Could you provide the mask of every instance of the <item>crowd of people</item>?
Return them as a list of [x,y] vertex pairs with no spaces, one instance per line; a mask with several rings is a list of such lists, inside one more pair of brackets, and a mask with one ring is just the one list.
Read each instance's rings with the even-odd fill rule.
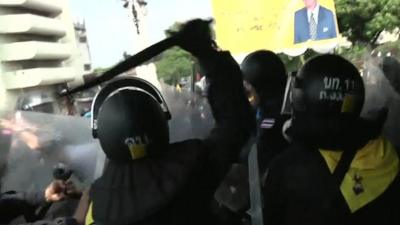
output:
[[[180,47],[189,52],[198,60],[205,74],[208,86],[207,97],[216,124],[206,138],[169,143],[168,121],[171,116],[163,96],[153,85],[139,78],[127,77],[115,79],[103,86],[94,99],[91,114],[93,137],[98,139],[107,159],[103,174],[85,190],[77,190],[71,182],[58,180],[51,183],[43,193],[23,193],[7,192],[0,195],[0,224],[6,224],[18,216],[23,215],[29,224],[63,224],[134,225],[155,224],[180,225],[233,224],[280,225],[400,224],[400,186],[398,150],[396,134],[387,137],[383,131],[388,113],[388,107],[377,108],[367,113],[368,117],[361,116],[365,100],[366,87],[358,69],[349,61],[337,55],[329,54],[314,57],[304,64],[293,79],[289,79],[284,64],[275,53],[265,50],[258,50],[249,54],[239,66],[229,52],[219,50],[211,36],[209,21],[192,20],[182,26],[176,37]],[[215,193],[226,180],[226,175],[231,173],[233,164],[241,164],[246,168],[252,166],[247,163],[250,146],[254,146],[257,151],[261,196],[261,220],[249,219],[251,201],[248,189],[232,181],[228,186],[227,201],[222,202],[215,198]],[[72,196],[81,199],[74,214],[53,221],[43,220],[39,209],[46,209],[46,203],[63,200]],[[386,68],[389,81],[398,95],[400,73]],[[291,115],[281,114],[284,101],[290,101]],[[246,203],[236,210],[225,203],[238,201]],[[238,176],[245,185],[251,185],[247,176]]]

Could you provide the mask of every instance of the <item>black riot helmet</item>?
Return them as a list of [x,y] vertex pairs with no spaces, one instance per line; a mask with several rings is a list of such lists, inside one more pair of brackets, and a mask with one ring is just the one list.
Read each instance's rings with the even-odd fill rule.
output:
[[292,103],[294,114],[303,114],[309,116],[326,117],[342,115],[348,115],[358,117],[363,106],[365,92],[362,79],[357,69],[353,64],[341,57],[336,55],[327,54],[315,57],[308,61],[301,69],[298,73],[295,79],[293,89],[291,93]]
[[252,85],[259,96],[262,98],[279,95],[283,95],[285,88],[286,84],[287,76],[286,70],[284,65],[280,58],[274,53],[270,51],[266,50],[258,50],[247,55],[241,64],[241,68],[243,75],[244,80]]
[[102,148],[108,159],[116,161],[128,161],[138,159],[150,155],[158,154],[169,142],[168,120],[171,118],[167,105],[160,92],[151,84],[145,80],[134,77],[128,77],[112,81],[102,88],[95,98],[92,105],[92,128],[93,136],[99,139]]

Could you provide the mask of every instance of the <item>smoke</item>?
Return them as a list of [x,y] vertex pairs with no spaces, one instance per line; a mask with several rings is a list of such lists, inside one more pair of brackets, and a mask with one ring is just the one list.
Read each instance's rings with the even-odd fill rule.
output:
[[[101,151],[98,142],[92,138],[90,129],[89,120],[80,117],[62,116],[49,114],[30,112],[22,112],[16,111],[8,121],[14,126],[11,128],[12,136],[11,145],[9,149],[1,147],[0,151],[4,154],[8,154],[6,165],[5,173],[2,179],[2,191],[9,190],[13,190],[20,191],[29,189],[38,190],[42,190],[49,184],[52,179],[52,173],[55,166],[62,163],[74,171],[74,174],[82,184],[88,184],[94,180],[97,158]],[[34,145],[30,144],[31,140],[36,140]]]
[[170,134],[170,142],[176,142],[194,138],[199,138],[201,139],[206,137],[210,131],[214,123],[213,117],[211,113],[210,107],[206,98],[196,93],[191,92],[184,89],[180,90],[180,91],[173,87],[165,84],[161,84],[162,90],[162,94],[166,101],[172,116],[172,118],[169,122]]

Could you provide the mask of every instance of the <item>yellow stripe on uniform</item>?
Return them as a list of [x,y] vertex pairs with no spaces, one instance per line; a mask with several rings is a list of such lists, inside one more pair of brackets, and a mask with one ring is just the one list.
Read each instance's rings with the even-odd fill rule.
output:
[[90,202],[88,211],[87,212],[85,220],[85,225],[90,225],[95,224],[94,221],[92,214],[92,208],[93,202]]

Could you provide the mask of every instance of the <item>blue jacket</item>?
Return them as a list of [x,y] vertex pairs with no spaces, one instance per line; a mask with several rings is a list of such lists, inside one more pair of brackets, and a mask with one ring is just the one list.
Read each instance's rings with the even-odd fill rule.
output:
[[[333,38],[337,37],[336,29],[336,25],[335,18],[332,11],[324,7],[320,6],[318,15],[317,34],[316,40],[326,39]],[[307,14],[307,10],[308,9],[304,8],[295,12],[295,22],[294,43],[299,43],[304,42],[310,39],[309,24]]]

